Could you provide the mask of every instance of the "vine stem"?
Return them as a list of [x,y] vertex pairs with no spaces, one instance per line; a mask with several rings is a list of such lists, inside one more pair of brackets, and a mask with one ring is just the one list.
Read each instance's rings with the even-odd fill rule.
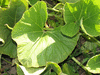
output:
[[0,54],[0,70],[1,68],[1,60],[2,54]]
[[94,37],[90,36],[90,37],[96,41],[96,44],[100,46],[100,41],[98,40]]
[[4,25],[7,26],[8,29],[12,30],[14,29],[7,24]]
[[3,60],[10,64],[12,64],[12,63],[8,61],[2,57]]
[[54,8],[48,8],[46,9],[51,10],[57,12],[62,12]]
[[58,3],[57,5],[53,7],[54,9],[58,7],[59,5],[63,5],[64,7],[64,4],[62,3]]
[[72,57],[73,62],[74,61],[85,70],[88,75],[93,75],[89,72],[88,71],[83,64],[82,64],[74,57]]
[[61,17],[59,15],[49,14],[47,15],[50,16],[55,16],[55,17],[60,19],[61,20],[63,20],[63,18],[59,18]]

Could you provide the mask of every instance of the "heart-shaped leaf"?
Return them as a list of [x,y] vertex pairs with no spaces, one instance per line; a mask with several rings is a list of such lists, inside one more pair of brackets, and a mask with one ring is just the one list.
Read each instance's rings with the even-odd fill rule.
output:
[[[76,3],[66,3],[64,7],[64,18],[66,25],[64,27],[63,26],[61,30],[63,34],[68,35],[66,36],[74,36],[79,30],[80,22],[81,18],[83,21],[81,21],[81,27],[86,34],[88,33],[89,35],[94,36],[99,36],[100,34],[100,27],[99,29],[100,25],[99,23],[100,19],[99,17],[100,12],[99,14],[100,8],[99,0],[87,0],[89,1],[85,0],[81,0]],[[71,35],[69,35],[71,34],[67,32],[73,32],[73,34]],[[72,23],[76,23],[74,24],[72,26]]]
[[0,8],[0,53],[3,54],[9,55],[9,56],[13,58],[16,57],[17,57],[16,46],[16,45],[12,39],[11,38],[11,30],[8,29],[5,24],[7,24],[11,27],[13,27],[14,26],[16,22],[18,22],[21,17],[23,13],[26,9],[27,8],[27,4],[26,0],[11,0],[10,4],[8,8]]
[[94,74],[98,73],[96,74],[100,73],[100,54],[95,56],[94,56],[91,58],[89,60],[86,66],[87,70],[92,73],[96,73]]
[[[76,3],[67,3],[67,1],[64,7],[64,11],[63,16],[64,14],[64,20],[66,24],[61,28],[61,32],[65,35],[72,37],[75,35],[77,35],[75,34],[79,31],[80,21],[80,17],[82,16],[78,16],[82,14],[81,13],[82,5],[81,7],[82,4],[83,6],[82,2],[81,5],[78,3],[80,3],[80,1]],[[79,7],[79,5],[81,6]]]
[[62,35],[60,31],[60,27],[56,28],[52,30],[53,29],[47,28],[45,31],[44,28],[47,18],[47,10],[46,3],[42,1],[40,1],[38,2],[27,11],[26,11],[21,19],[15,26],[13,29],[12,34],[12,38],[17,42],[18,48],[17,47],[18,51],[18,59],[21,63],[23,65],[29,67],[34,67],[45,66],[47,62],[51,62],[50,61],[54,62],[59,63],[63,61],[70,55],[77,43],[78,37],[79,37],[78,35],[72,38],[68,37]]

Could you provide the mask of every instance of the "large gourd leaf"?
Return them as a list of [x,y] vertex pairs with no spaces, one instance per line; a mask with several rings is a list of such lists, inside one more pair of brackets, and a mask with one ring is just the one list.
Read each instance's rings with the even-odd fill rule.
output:
[[96,36],[100,35],[100,31],[99,18],[100,20],[99,16],[100,6],[100,1],[98,0],[81,0],[76,3],[66,3],[64,7],[64,18],[66,25],[61,29],[62,33],[68,36],[73,36],[79,31],[80,21],[82,18],[83,20],[81,24],[81,26],[84,32],[87,32],[89,35]]
[[16,22],[18,22],[22,15],[25,10],[26,10],[27,6],[27,1],[25,0],[11,0],[11,2],[8,6],[8,8],[0,8],[0,53],[3,54],[9,55],[9,56],[13,58],[17,56],[16,44],[14,42],[11,38],[11,30],[7,28],[6,24],[7,24],[11,27],[13,27],[14,26]]
[[95,56],[94,56],[91,58],[89,60],[86,66],[87,70],[92,73],[96,73],[99,74],[100,72],[100,54]]
[[21,19],[15,26],[13,29],[12,34],[12,38],[17,42],[18,48],[17,47],[18,51],[18,59],[21,63],[23,65],[29,67],[34,67],[45,66],[47,62],[51,61],[54,62],[59,63],[63,61],[70,55],[77,43],[78,37],[79,37],[78,35],[72,38],[67,37],[62,35],[60,31],[60,27],[57,28],[53,30],[50,29],[44,30],[44,27],[48,16],[47,13],[47,7],[45,2],[41,1],[38,2],[27,11],[26,11]]

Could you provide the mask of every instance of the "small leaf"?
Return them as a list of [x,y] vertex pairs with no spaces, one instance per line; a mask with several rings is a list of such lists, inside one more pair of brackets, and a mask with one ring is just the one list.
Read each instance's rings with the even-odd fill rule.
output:
[[80,0],[57,0],[63,3],[67,3],[66,2],[70,3],[74,3]]
[[92,73],[96,74],[100,73],[100,54],[98,55],[96,55],[89,59],[89,60],[86,66],[87,70]]
[[81,50],[86,53],[89,53],[91,51],[95,53],[96,51],[97,46],[96,42],[91,42],[87,41],[84,43],[85,44],[81,46]]
[[[100,35],[100,28],[97,27],[100,27],[99,21],[100,23],[100,17],[99,19],[100,15],[99,17],[100,12],[99,14],[100,8],[99,0],[87,0],[89,1],[85,0],[81,0],[75,3],[66,3],[64,7],[64,19],[65,23],[67,24],[64,26],[69,27],[67,26],[65,26],[70,24],[71,23],[76,23],[74,24],[68,28],[67,27],[66,32],[68,32],[68,30],[68,29],[72,28],[73,30],[73,27],[74,25],[75,29],[72,31],[75,31],[73,35],[74,37],[75,33],[76,33],[80,30],[79,29],[81,23],[81,27],[84,32],[89,35],[94,36],[95,36],[95,37]],[[69,34],[68,33],[64,33],[64,34],[68,36]],[[69,31],[70,33],[71,31],[72,30]]]
[[61,32],[65,35],[72,37],[75,35],[76,35],[77,31],[78,29],[79,31],[79,29],[76,24],[72,22],[72,23],[64,25],[61,29]]

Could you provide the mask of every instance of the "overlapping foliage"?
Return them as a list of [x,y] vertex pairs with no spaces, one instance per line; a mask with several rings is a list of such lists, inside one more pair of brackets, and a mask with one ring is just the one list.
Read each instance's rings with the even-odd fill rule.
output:
[[[76,74],[70,71],[69,70],[69,66],[66,64],[63,65],[63,69],[61,70],[60,66],[58,64],[64,61],[67,57],[71,55],[72,52],[77,44],[78,39],[79,41],[79,36],[83,33],[84,33],[90,37],[92,38],[96,37],[100,35],[100,25],[99,21],[100,9],[100,4],[99,0],[74,0],[76,1],[70,0],[71,1],[65,0],[58,0],[64,3],[60,3],[65,6],[63,6],[62,10],[56,9],[53,8],[54,11],[58,12],[60,11],[64,22],[63,25],[58,25],[54,27],[53,26],[51,27],[46,26],[46,21],[48,20],[48,16],[49,14],[47,11],[48,8],[46,2],[42,1],[34,0],[12,0],[9,2],[9,0],[7,0],[8,2],[3,4],[2,0],[0,3],[1,8],[0,9],[0,53],[3,54],[9,55],[11,58],[15,58],[19,60],[17,62],[16,60],[17,70],[18,74],[29,75],[40,75],[38,74],[45,75],[59,75]],[[89,72],[96,73],[100,73],[100,68],[98,63],[100,62],[99,57],[100,59],[100,55],[96,55],[87,62],[86,68]],[[32,6],[28,10],[28,1]],[[94,39],[96,41],[93,43],[98,43],[100,46],[100,42]],[[5,4],[6,6],[7,4],[8,3],[8,7],[5,8]],[[53,72],[51,71],[52,69],[53,71]],[[18,63],[20,62],[21,64]],[[93,64],[96,63],[98,64]]]

